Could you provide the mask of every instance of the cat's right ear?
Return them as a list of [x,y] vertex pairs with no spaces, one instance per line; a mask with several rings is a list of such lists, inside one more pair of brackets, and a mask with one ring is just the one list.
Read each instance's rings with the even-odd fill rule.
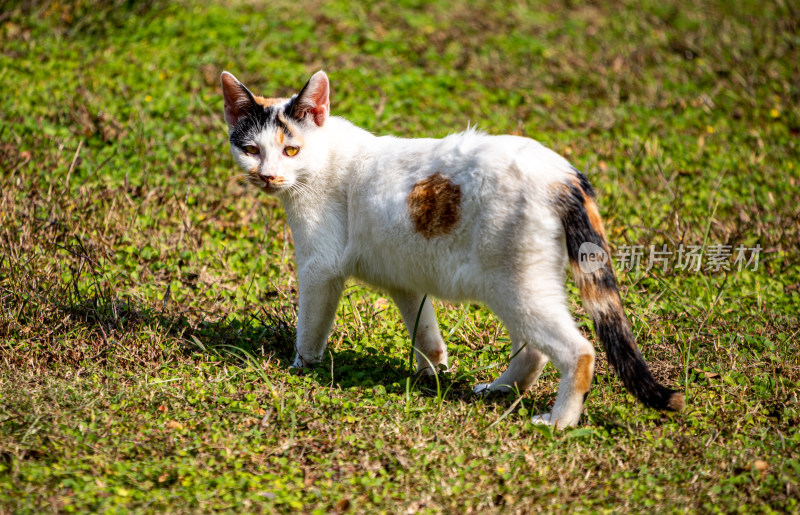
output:
[[221,79],[225,108],[225,119],[227,124],[231,128],[236,125],[240,118],[247,114],[254,102],[253,94],[239,81],[230,72],[222,71]]
[[322,71],[318,71],[311,78],[293,101],[290,114],[295,118],[299,120],[303,120],[310,117],[318,127],[323,125],[330,111],[330,86],[328,76]]

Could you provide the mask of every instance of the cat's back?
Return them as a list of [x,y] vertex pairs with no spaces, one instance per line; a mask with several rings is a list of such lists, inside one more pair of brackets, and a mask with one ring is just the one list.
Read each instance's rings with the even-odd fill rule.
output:
[[378,138],[380,142],[369,179],[376,188],[387,188],[386,181],[402,188],[434,174],[441,174],[464,188],[491,188],[494,184],[537,189],[562,180],[573,169],[567,160],[540,143],[530,138],[511,135],[490,135],[473,128],[441,139],[426,138],[408,139],[389,137]]
[[488,180],[513,184],[519,187],[536,187],[553,183],[561,179],[571,168],[568,162],[562,157],[537,141],[527,137],[511,135],[491,135],[475,130],[469,130],[462,133],[454,134],[442,139],[438,151],[444,161],[455,175],[460,175],[459,171],[463,169],[466,175],[475,175],[484,183]]
[[489,135],[473,129],[439,139],[404,139],[389,137],[379,138],[369,165],[351,188],[351,197],[359,211],[363,209],[370,211],[369,218],[377,217],[382,227],[393,225],[393,220],[402,219],[415,203],[425,200],[425,204],[430,208],[431,202],[458,199],[460,212],[471,219],[486,218],[479,213],[484,212],[489,216],[501,216],[513,205],[515,211],[523,210],[530,219],[545,219],[551,213],[549,198],[552,194],[554,185],[565,182],[575,171],[567,160],[533,139],[510,135]]
[[532,139],[514,136],[492,136],[472,130],[438,139],[416,139],[380,138],[371,165],[352,186],[348,212],[349,226],[348,257],[353,274],[375,284],[391,286],[413,277],[421,282],[415,286],[445,298],[457,299],[471,297],[469,283],[477,270],[486,271],[510,255],[536,256],[561,230],[560,221],[552,210],[552,185],[563,180],[571,168],[566,160]]

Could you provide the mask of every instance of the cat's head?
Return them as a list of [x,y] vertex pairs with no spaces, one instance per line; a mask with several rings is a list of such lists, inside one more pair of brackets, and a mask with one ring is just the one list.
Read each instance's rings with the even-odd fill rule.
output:
[[228,124],[231,150],[235,160],[246,172],[246,182],[267,192],[275,194],[302,187],[301,183],[319,167],[323,166],[327,152],[327,140],[323,130],[330,108],[329,99],[330,89],[328,77],[322,70],[314,74],[302,90],[291,98],[265,98],[253,94],[229,72],[223,72],[221,78],[225,107],[225,119]]

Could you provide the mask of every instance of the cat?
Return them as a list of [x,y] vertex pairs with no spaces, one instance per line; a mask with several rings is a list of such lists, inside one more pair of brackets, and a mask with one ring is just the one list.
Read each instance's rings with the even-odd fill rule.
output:
[[[586,177],[562,157],[532,139],[508,135],[491,136],[472,129],[440,139],[406,139],[390,136],[378,137],[330,113],[330,82],[321,70],[292,98],[265,98],[252,93],[228,71],[221,74],[224,108],[233,158],[246,173],[246,182],[282,201],[295,243],[299,288],[298,326],[294,367],[306,367],[321,362],[345,280],[352,276],[389,293],[398,307],[409,333],[413,332],[419,312],[415,351],[419,371],[433,373],[448,366],[448,355],[430,299],[422,304],[425,293],[453,301],[478,301],[487,305],[503,322],[512,340],[510,365],[493,383],[476,385],[475,394],[526,389],[536,382],[548,359],[559,369],[561,380],[553,410],[535,416],[533,420],[562,428],[577,425],[593,379],[595,359],[594,346],[581,334],[568,309],[564,280],[567,261],[609,361],[628,390],[649,408],[677,411],[684,407],[684,394],[664,387],[653,378],[637,346],[621,303],[594,191]],[[596,260],[583,262],[588,247]]]

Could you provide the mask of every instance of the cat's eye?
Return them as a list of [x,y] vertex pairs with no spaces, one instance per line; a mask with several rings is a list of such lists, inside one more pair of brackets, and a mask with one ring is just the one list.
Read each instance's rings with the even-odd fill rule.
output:
[[249,154],[255,155],[259,154],[259,149],[257,146],[253,145],[247,145],[243,147],[245,152]]
[[288,146],[284,148],[284,152],[286,156],[292,157],[296,155],[299,151],[299,147],[289,146]]

